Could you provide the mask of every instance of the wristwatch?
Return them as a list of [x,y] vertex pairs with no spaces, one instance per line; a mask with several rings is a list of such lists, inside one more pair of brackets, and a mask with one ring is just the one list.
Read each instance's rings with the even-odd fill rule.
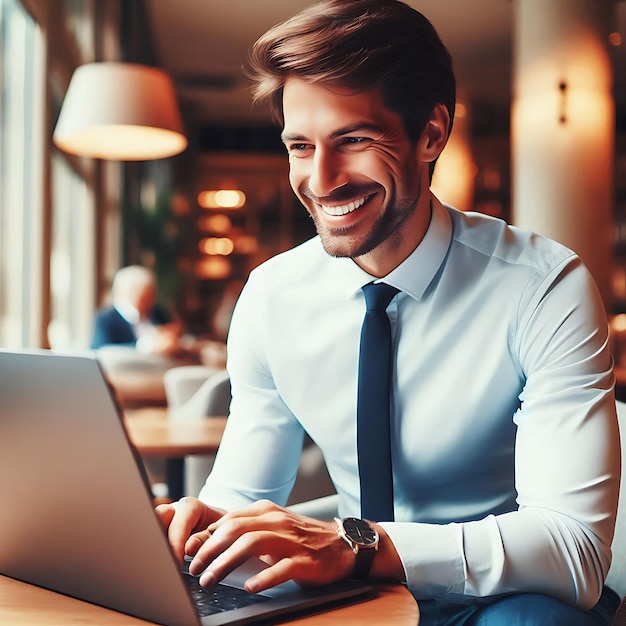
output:
[[337,533],[341,537],[348,543],[356,557],[355,559],[354,578],[359,579],[365,579],[369,573],[379,545],[379,534],[366,520],[350,517],[341,519],[335,517],[334,519],[338,526]]

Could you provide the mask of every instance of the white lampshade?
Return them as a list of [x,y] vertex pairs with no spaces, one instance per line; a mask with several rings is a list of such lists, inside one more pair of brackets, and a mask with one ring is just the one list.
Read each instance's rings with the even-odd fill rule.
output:
[[188,144],[185,136],[172,82],[168,75],[158,68],[134,64],[113,62],[88,63],[77,68],[71,79],[53,136],[53,142],[60,149],[80,156],[113,160],[148,160],[169,157],[184,151]]

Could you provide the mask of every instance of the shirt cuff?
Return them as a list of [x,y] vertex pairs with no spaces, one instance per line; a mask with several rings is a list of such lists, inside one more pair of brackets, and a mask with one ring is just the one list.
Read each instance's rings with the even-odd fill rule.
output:
[[405,573],[408,590],[418,599],[428,598],[448,594],[463,594],[465,585],[465,576],[462,555],[450,526],[433,524],[388,522],[379,524],[385,529],[401,560]]

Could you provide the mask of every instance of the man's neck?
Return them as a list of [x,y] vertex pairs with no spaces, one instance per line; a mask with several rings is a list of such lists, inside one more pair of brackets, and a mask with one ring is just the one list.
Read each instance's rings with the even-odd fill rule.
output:
[[411,216],[404,222],[403,227],[389,237],[382,243],[369,253],[353,259],[358,266],[372,276],[381,278],[387,275],[409,257],[422,241],[429,227],[432,215],[432,198],[429,188],[426,193],[422,194],[418,202],[418,206]]

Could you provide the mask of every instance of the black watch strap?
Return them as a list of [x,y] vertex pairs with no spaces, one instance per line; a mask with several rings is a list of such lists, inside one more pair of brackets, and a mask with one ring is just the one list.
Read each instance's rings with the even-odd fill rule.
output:
[[360,547],[355,557],[354,579],[367,579],[370,571],[377,551],[372,548],[366,548]]

